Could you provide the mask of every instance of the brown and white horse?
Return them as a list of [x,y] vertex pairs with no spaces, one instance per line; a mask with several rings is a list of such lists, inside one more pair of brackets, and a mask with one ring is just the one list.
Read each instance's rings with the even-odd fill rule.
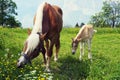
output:
[[[50,61],[51,55],[52,57],[53,49],[54,44],[56,48],[56,52],[54,58],[55,62],[58,58],[58,53],[60,46],[60,33],[62,29],[62,23],[63,25],[62,16],[62,12],[61,8],[58,7],[58,6],[47,4],[49,3],[45,3],[41,4],[38,8],[35,16],[34,17],[34,24],[32,32],[29,32],[29,34],[30,34],[25,43],[22,53],[23,53],[19,59],[17,65],[19,67],[20,67],[31,61],[33,58],[37,57],[40,51],[43,53],[44,61],[46,64],[46,70],[49,71],[50,71],[49,67]],[[45,40],[46,46],[46,52],[45,54],[44,42]],[[46,59],[45,57],[46,55]],[[47,59],[47,63],[46,61]]]
[[92,60],[91,47],[91,42],[95,31],[96,33],[96,30],[94,30],[92,25],[83,25],[81,29],[80,29],[78,33],[74,39],[72,39],[72,54],[75,54],[76,50],[78,47],[79,41],[80,43],[80,55],[79,59],[82,60],[82,56],[84,55],[84,44],[87,43],[88,45],[88,58]]

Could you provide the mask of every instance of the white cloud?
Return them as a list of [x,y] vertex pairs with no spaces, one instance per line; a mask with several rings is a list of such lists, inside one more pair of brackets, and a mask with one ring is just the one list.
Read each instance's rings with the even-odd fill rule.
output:
[[[118,0],[110,0],[113,1],[120,1]],[[105,1],[111,1],[109,0],[102,0]]]
[[64,3],[64,7],[63,7],[65,11],[70,11],[70,12],[79,10],[79,6],[76,4],[76,0],[68,0],[70,1],[65,0]]
[[69,16],[69,14],[73,13],[71,12],[79,11],[80,10],[80,6],[77,4],[77,0],[71,0],[67,1],[69,0],[64,0],[63,10],[64,14],[65,17]]

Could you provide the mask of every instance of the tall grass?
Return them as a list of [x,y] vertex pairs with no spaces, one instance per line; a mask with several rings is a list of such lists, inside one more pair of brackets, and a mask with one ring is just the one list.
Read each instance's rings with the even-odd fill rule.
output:
[[51,73],[48,73],[44,72],[45,67],[43,64],[43,59],[41,54],[35,59],[32,62],[33,67],[26,65],[25,68],[19,69],[16,68],[16,64],[17,60],[20,56],[20,53],[22,49],[24,42],[27,37],[27,30],[25,29],[20,29],[18,28],[16,29],[0,28],[0,79],[6,79],[10,80],[17,79],[39,79],[46,80],[44,79],[53,80],[80,80],[84,79],[91,80],[119,80],[120,78],[120,29],[104,28],[96,28],[97,32],[94,36],[92,42],[92,49],[93,61],[91,62],[88,60],[87,55],[88,51],[87,50],[87,46],[85,49],[85,54],[82,61],[79,61],[79,56],[80,50],[78,47],[76,54],[74,55],[72,55],[71,50],[71,38],[75,37],[79,30],[79,28],[63,28],[62,32],[61,33],[61,39],[60,37],[61,42],[61,46],[59,54],[59,58],[58,62],[54,62],[52,56],[51,63]]

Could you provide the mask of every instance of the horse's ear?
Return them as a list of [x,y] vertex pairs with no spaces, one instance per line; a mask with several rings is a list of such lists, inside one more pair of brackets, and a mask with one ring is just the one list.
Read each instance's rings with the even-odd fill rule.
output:
[[81,38],[76,40],[79,42],[81,41]]
[[43,33],[45,34],[41,34],[40,37],[41,40],[45,40],[44,39],[47,33]]
[[28,35],[32,34],[31,33],[31,32],[30,28],[27,29]]

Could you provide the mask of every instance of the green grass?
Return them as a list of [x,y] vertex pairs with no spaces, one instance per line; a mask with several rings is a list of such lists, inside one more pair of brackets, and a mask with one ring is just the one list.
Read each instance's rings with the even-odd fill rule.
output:
[[75,37],[79,30],[79,28],[63,28],[62,32],[61,33],[61,46],[59,54],[59,58],[58,62],[54,62],[53,60],[53,56],[51,59],[51,73],[48,73],[44,72],[45,67],[43,64],[43,59],[41,54],[36,58],[32,61],[32,68],[30,65],[26,65],[25,68],[20,69],[16,68],[16,62],[19,57],[20,57],[20,53],[22,49],[24,42],[27,37],[27,30],[25,29],[20,29],[18,28],[16,29],[0,28],[0,80],[4,79],[9,80],[9,79],[12,80],[17,79],[15,80],[21,79],[25,79],[46,80],[44,79],[53,80],[80,80],[84,79],[91,80],[120,80],[120,29],[102,28],[96,28],[97,32],[94,36],[92,42],[92,49],[93,61],[91,62],[88,60],[87,55],[88,51],[86,46],[85,54],[83,57],[83,61],[79,61],[80,49],[78,47],[76,54],[74,55],[72,55],[71,50],[71,38]]

